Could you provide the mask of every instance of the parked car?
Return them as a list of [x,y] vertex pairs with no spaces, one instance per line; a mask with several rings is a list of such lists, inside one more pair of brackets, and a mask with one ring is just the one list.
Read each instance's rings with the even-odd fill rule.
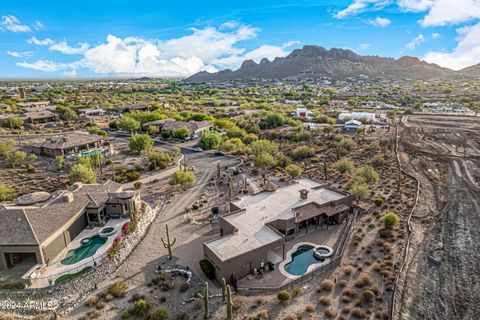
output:
[[200,147],[195,147],[191,149],[195,152],[201,152],[204,150]]
[[214,155],[219,156],[225,156],[225,153],[222,151],[216,150],[218,151],[214,152]]
[[196,135],[192,135],[191,138],[193,140],[198,139],[198,135],[194,134]]

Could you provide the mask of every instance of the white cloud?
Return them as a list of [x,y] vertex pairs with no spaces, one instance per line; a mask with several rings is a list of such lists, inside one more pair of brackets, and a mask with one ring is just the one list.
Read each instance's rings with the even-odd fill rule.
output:
[[361,45],[359,46],[361,50],[368,50],[371,46],[371,44],[369,43],[361,43],[363,44],[359,44]]
[[36,21],[34,27],[36,31],[37,29],[37,31],[44,28],[44,26],[40,21]]
[[442,66],[457,70],[480,63],[480,22],[475,25],[457,29],[458,36],[457,37],[457,46],[450,52],[432,51],[427,53],[423,58],[426,62],[435,63]]
[[27,43],[42,46],[46,46],[51,45],[55,42],[49,38],[43,39],[45,40],[40,40],[35,37],[33,37],[29,39],[28,38]]
[[422,12],[427,10],[434,4],[434,0],[398,0],[397,4],[401,9],[405,11],[416,12]]
[[2,16],[2,21],[0,24],[4,29],[14,32],[28,32],[32,30],[29,26],[21,24],[20,22],[15,16],[11,15],[6,15],[8,16]]
[[53,72],[62,70],[67,69],[74,69],[74,65],[70,66],[67,64],[62,63],[58,63],[47,60],[39,60],[33,63],[21,62],[16,63],[16,65],[22,67],[39,71],[49,72]]
[[440,34],[436,32],[432,33],[432,39],[436,40],[441,38],[441,34]]
[[419,35],[410,41],[406,46],[406,48],[412,50],[416,48],[417,46],[426,41],[425,37],[423,34],[419,34]]
[[377,17],[374,19],[372,19],[365,21],[369,24],[380,27],[385,27],[391,24],[391,20],[387,18]]
[[21,52],[15,51],[7,51],[7,54],[13,57],[18,58],[27,58],[32,57],[33,53],[32,51],[25,51]]
[[69,55],[76,55],[85,53],[89,48],[91,46],[87,43],[80,43],[73,47],[68,45],[69,44],[65,41],[53,44],[49,47],[49,50],[58,52]]
[[[248,51],[244,48],[238,46],[239,42],[253,38],[257,35],[258,29],[250,26],[242,25],[231,26],[230,28],[221,30],[213,27],[208,27],[201,29],[190,29],[191,33],[178,38],[162,40],[149,40],[136,37],[119,38],[113,35],[108,35],[106,41],[90,48],[80,44],[74,47],[69,46],[66,41],[55,44],[51,43],[50,50],[73,53],[83,54],[82,58],[72,63],[60,63],[43,59],[33,63],[23,62],[16,64],[21,67],[50,72],[56,72],[71,73],[80,69],[87,69],[99,74],[151,75],[167,77],[185,77],[202,70],[213,71],[224,67],[235,68],[239,66],[243,60],[252,59],[258,62],[264,57],[271,59],[288,55],[286,49],[298,43],[298,41],[289,41],[278,46],[265,44],[257,48]],[[43,43],[47,40],[30,39],[32,43]]]
[[423,26],[443,26],[449,24],[458,24],[480,18],[480,0],[434,0],[432,5],[427,15],[420,21]]
[[228,21],[220,25],[220,29],[222,30],[223,28],[223,30],[228,29],[232,29],[236,28],[239,24],[238,22],[234,21]]
[[391,3],[391,0],[354,0],[348,7],[334,14],[334,18],[341,19],[356,15],[356,14],[367,11],[373,11],[380,10]]
[[288,48],[294,45],[301,44],[301,42],[297,40],[292,40],[294,41],[289,41],[282,44],[282,48]]

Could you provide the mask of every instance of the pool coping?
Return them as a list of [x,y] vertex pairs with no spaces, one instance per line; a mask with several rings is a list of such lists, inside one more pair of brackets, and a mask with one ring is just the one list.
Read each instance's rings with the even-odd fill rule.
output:
[[302,277],[320,267],[329,263],[332,258],[328,257],[322,262],[311,264],[303,275],[293,275],[289,273],[285,270],[285,265],[289,263],[293,260],[291,255],[301,246],[307,245],[315,248],[320,247],[326,247],[330,249],[333,254],[333,249],[329,246],[317,244],[310,242],[299,242],[292,247],[286,254],[287,258],[280,263],[278,268],[281,274],[290,279],[296,279]]

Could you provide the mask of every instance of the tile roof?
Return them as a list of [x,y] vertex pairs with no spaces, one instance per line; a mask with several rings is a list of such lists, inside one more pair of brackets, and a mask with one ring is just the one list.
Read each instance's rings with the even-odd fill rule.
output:
[[[96,208],[109,201],[110,195],[115,203],[117,200],[115,194],[121,192],[122,185],[112,181],[108,181],[104,184],[77,184],[73,186],[77,189],[62,192],[55,198],[51,201],[41,206],[22,206],[0,207],[0,245],[41,244],[57,231],[63,228],[66,223],[75,218],[85,211],[86,208]],[[69,203],[64,197],[70,193],[73,194],[73,200]]]
[[71,148],[76,146],[80,146],[97,142],[105,140],[105,138],[99,135],[76,132],[74,133],[70,133],[60,137],[53,138],[49,138],[42,142],[38,143],[31,144],[32,148],[33,147],[52,149],[60,149]]

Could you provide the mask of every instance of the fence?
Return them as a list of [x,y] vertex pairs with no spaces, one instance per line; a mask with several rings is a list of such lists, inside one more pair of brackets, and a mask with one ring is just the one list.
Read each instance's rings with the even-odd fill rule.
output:
[[354,228],[358,212],[356,212],[348,227],[348,232],[343,233],[335,248],[335,255],[329,263],[315,269],[308,273],[303,275],[299,278],[293,279],[287,283],[280,286],[264,287],[255,287],[237,288],[237,293],[243,295],[262,295],[275,294],[283,290],[292,290],[293,288],[301,286],[306,283],[310,282],[314,279],[324,275],[340,265],[346,244]]
[[55,284],[55,281],[62,276],[67,275],[71,275],[76,274],[89,267],[94,268],[99,266],[103,264],[108,258],[108,252],[105,253],[98,257],[89,259],[85,262],[70,269],[60,272],[54,274],[50,274],[39,277],[35,277],[34,280],[41,280],[43,279],[48,281],[50,285]]

